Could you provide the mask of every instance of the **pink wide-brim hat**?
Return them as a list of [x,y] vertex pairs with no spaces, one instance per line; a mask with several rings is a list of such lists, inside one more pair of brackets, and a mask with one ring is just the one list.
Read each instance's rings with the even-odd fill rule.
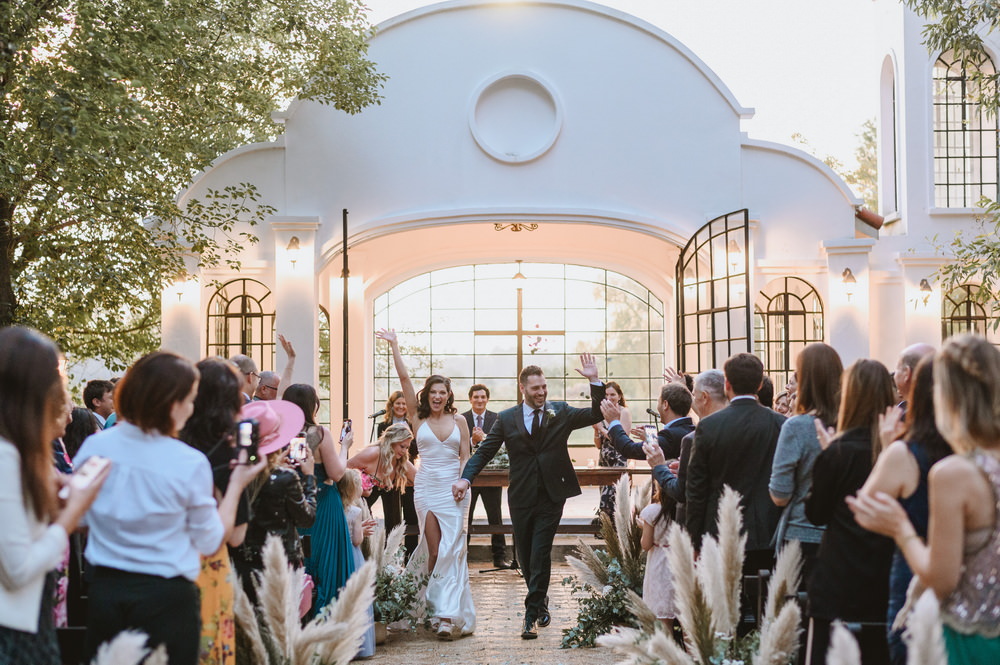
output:
[[259,441],[258,451],[260,455],[265,455],[283,448],[289,444],[290,440],[301,432],[305,423],[305,415],[299,406],[291,402],[282,400],[260,400],[247,403],[241,409],[238,416],[239,420],[254,419],[258,421]]

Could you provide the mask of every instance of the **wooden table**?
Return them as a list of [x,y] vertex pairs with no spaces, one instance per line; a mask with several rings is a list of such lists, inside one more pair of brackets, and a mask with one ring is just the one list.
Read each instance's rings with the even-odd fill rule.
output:
[[[618,482],[622,474],[637,475],[651,475],[651,469],[647,467],[636,468],[620,467],[574,467],[575,472],[580,486],[599,486],[612,485]],[[487,470],[481,472],[475,479],[473,487],[504,487],[509,485],[509,475],[507,470]],[[498,533],[513,534],[512,525],[508,522],[499,525],[479,524],[472,524],[469,529],[470,534],[479,535],[494,534]],[[564,523],[558,526],[557,533],[564,534],[594,534],[600,531],[599,526],[590,523],[582,524]]]

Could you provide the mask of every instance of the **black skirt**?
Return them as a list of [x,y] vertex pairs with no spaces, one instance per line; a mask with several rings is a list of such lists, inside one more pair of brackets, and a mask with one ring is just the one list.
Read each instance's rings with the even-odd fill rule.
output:
[[0,663],[7,665],[62,665],[55,628],[53,611],[55,599],[55,592],[58,575],[58,571],[50,571],[46,576],[44,585],[37,633],[31,633],[18,630],[0,625]]

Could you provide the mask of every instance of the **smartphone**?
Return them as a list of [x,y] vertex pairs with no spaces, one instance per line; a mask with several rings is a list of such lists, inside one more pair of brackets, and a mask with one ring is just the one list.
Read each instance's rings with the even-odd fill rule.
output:
[[352,423],[352,419],[346,419],[342,427],[339,440],[341,443],[347,434],[347,433],[351,432]]
[[651,444],[658,444],[658,430],[656,425],[644,424],[643,428],[645,436],[645,441]]
[[307,449],[308,445],[305,437],[301,436],[291,438],[290,442],[289,453],[289,459],[293,462],[300,463],[306,459],[307,455]]
[[259,432],[259,425],[257,419],[249,419],[238,422],[237,426],[237,445],[236,452],[238,456],[240,450],[247,450],[247,464],[255,464],[258,460]]
[[[111,463],[110,459],[95,455],[89,458],[84,462],[83,466],[72,475],[70,480],[70,484],[78,489],[83,489],[89,486],[97,475]],[[58,494],[59,498],[66,499],[69,497],[70,489],[68,485],[61,488]]]

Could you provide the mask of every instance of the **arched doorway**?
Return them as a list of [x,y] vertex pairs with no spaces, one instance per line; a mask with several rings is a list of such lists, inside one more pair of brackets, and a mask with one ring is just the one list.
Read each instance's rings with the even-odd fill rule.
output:
[[[517,403],[516,376],[523,365],[536,364],[546,373],[550,398],[583,406],[590,402],[585,380],[575,372],[580,352],[594,352],[601,364],[601,377],[620,383],[636,420],[643,420],[645,409],[656,405],[664,364],[664,304],[649,288],[628,277],[608,269],[570,264],[516,262],[461,266],[431,271],[406,280],[374,298],[373,327],[397,329],[407,366],[418,381],[435,372],[451,376],[458,406],[462,405],[470,385],[480,382],[490,387],[494,411]],[[379,410],[398,384],[386,344],[374,346],[373,410]],[[589,443],[590,432],[580,430],[573,437]]]

